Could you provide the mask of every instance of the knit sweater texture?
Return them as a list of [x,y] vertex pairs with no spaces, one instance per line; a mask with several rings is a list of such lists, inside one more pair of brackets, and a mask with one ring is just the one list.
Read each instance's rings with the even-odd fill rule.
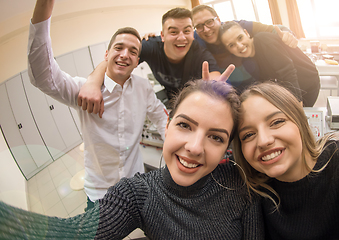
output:
[[243,185],[237,167],[229,163],[218,166],[213,172],[213,176],[220,184],[236,190],[225,189],[216,183],[209,174],[194,184],[188,187],[179,186],[172,179],[166,167],[144,174],[137,174],[131,179],[125,178],[109,189],[104,198],[95,202],[95,207],[89,211],[75,217],[64,219],[53,217],[49,217],[15,208],[0,202],[0,239],[122,239],[135,229],[140,227],[150,239],[179,239],[183,240],[190,239],[263,239],[264,231],[260,203],[256,197],[249,198],[248,192]]
[[279,211],[274,211],[274,206],[271,200],[267,199],[263,200],[263,207],[267,239],[282,240],[328,240],[339,239],[339,159],[338,142],[333,142],[325,148],[325,149],[318,159],[316,164],[313,170],[318,170],[325,166],[328,161],[328,165],[323,170],[317,173],[313,172],[297,182],[282,182],[274,179],[269,184],[279,195],[281,199]]

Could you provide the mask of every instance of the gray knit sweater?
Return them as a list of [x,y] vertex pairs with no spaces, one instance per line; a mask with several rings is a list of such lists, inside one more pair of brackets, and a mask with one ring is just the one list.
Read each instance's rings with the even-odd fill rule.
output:
[[114,186],[110,188],[104,198],[96,202],[94,208],[84,214],[65,219],[45,216],[29,212],[0,203],[0,239],[122,239],[136,228],[141,228],[150,239],[195,239],[263,239],[263,225],[260,204],[257,198],[252,197],[250,201],[237,169],[231,164],[219,165],[212,174],[216,180],[225,186],[238,189],[233,191],[221,187],[212,179],[210,174],[200,180],[193,185],[188,187],[179,186],[173,181],[167,167],[144,174],[138,174],[129,179],[123,179]]

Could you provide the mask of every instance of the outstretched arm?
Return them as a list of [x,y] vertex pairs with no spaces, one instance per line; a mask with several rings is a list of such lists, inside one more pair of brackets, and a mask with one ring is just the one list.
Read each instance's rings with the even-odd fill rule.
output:
[[46,20],[52,15],[53,5],[54,7],[55,0],[37,0],[34,10],[33,15],[31,20],[32,24],[38,23]]
[[81,105],[83,110],[87,110],[89,114],[93,112],[95,114],[99,113],[99,116],[101,119],[104,111],[104,103],[101,91],[101,87],[103,83],[106,69],[107,67],[107,61],[102,61],[89,76],[87,81],[81,88],[78,97],[78,104],[80,107]]

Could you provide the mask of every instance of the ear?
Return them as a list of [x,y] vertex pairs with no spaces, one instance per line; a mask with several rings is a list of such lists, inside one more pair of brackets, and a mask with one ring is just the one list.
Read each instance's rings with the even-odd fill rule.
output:
[[104,58],[106,62],[107,60],[108,62],[108,56],[109,52],[110,51],[106,50]]
[[170,120],[168,116],[167,122],[165,128],[165,137],[166,137],[169,124],[170,124]]
[[139,62],[140,58],[138,58],[136,64],[135,69],[139,64]]
[[248,37],[251,38],[251,37],[247,30],[245,29],[243,29],[243,30]]
[[162,30],[161,32],[161,37],[163,43],[164,41],[164,35]]

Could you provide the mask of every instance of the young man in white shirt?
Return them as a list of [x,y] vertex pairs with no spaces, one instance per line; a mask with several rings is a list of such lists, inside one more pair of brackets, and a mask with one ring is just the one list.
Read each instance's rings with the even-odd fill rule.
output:
[[79,77],[72,77],[60,69],[53,56],[49,31],[52,12],[55,0],[37,0],[35,9],[31,20],[28,47],[28,70],[31,82],[35,86],[48,95],[65,104],[76,109],[80,118],[85,150],[85,175],[84,188],[88,198],[87,204],[89,209],[95,200],[102,198],[109,187],[113,185],[123,177],[131,177],[137,172],[143,172],[144,168],[141,154],[139,148],[139,143],[146,115],[154,123],[163,138],[167,117],[164,106],[157,98],[149,81],[131,74],[133,70],[138,64],[141,47],[141,40],[138,32],[132,28],[121,28],[113,36],[105,55],[107,66],[104,83],[101,89],[104,100],[105,114],[101,117],[84,111],[77,105],[77,98],[81,87],[87,79]]

